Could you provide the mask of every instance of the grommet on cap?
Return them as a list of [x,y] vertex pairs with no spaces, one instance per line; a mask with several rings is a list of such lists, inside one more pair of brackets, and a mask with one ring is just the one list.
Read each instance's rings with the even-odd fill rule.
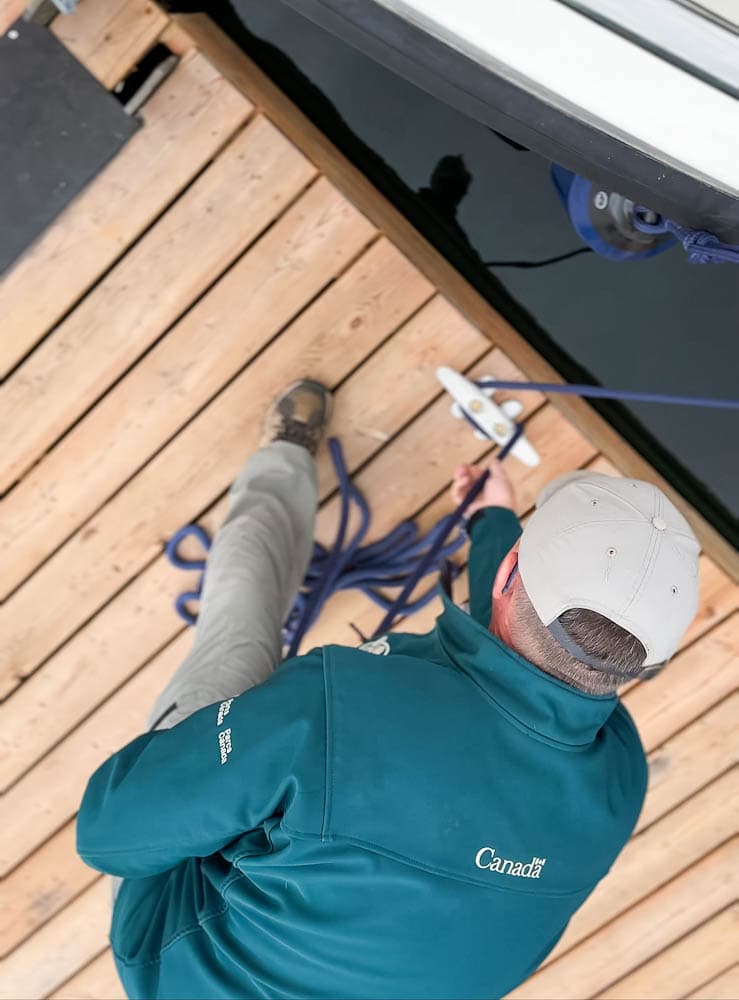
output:
[[660,516],[655,516],[652,520],[653,526],[658,530],[662,531],[667,528],[667,524],[665,520]]

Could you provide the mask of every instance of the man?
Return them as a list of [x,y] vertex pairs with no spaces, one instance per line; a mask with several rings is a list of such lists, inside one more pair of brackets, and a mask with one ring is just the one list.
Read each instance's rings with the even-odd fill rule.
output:
[[[490,997],[503,995],[529,975],[555,945],[569,919],[613,863],[638,818],[646,786],[645,758],[636,730],[614,692],[620,683],[655,668],[674,652],[696,609],[698,546],[684,518],[655,487],[643,482],[579,472],[550,483],[522,535],[510,483],[497,463],[470,520],[470,615],[448,602],[433,632],[423,636],[391,634],[357,649],[327,646],[280,665],[280,628],[309,561],[317,496],[314,456],[329,416],[330,398],[324,388],[307,380],[291,387],[270,410],[263,444],[233,486],[230,512],[211,550],[193,651],[158,700],[152,716],[154,730],[137,738],[97,770],[87,788],[78,819],[78,850],[87,863],[121,878],[110,935],[120,975],[131,997]],[[467,465],[456,472],[455,499],[480,472]]]

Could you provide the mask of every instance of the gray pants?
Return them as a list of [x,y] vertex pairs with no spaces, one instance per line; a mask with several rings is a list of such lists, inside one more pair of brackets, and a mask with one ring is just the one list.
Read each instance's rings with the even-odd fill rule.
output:
[[[286,442],[277,442],[258,451],[247,463],[231,488],[229,513],[215,536],[209,553],[193,648],[157,699],[149,717],[149,728],[170,728],[204,706],[235,697],[268,678],[282,658],[281,628],[310,562],[317,502],[317,475],[315,461],[306,449]],[[114,878],[113,900],[121,881]]]

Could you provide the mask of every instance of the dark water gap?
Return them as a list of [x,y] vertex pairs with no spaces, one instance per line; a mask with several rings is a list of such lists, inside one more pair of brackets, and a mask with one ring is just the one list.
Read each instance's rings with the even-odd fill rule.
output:
[[[645,262],[613,263],[587,252],[537,268],[487,267],[485,261],[538,262],[581,247],[549,178],[549,163],[431,97],[275,0],[222,0],[208,5],[208,12],[490,301],[553,363],[568,381],[593,381],[616,388],[731,397],[739,395],[739,266],[689,265],[678,247]],[[603,402],[596,407],[735,544],[738,540],[739,480],[736,455],[739,436],[739,411]],[[202,8],[202,4],[180,2],[179,8]]]

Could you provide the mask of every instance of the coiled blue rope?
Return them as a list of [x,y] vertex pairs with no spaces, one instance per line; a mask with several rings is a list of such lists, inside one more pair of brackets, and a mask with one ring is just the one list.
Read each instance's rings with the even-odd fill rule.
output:
[[[363,545],[371,520],[369,506],[347,471],[340,442],[333,437],[328,443],[339,485],[341,511],[336,538],[330,550],[315,542],[313,556],[304,582],[285,625],[284,634],[289,656],[296,653],[304,636],[316,620],[326,600],[336,591],[358,589],[387,613],[385,618],[410,615],[426,606],[436,594],[435,584],[414,600],[410,600],[410,594],[420,580],[430,572],[439,570],[464,543],[466,537],[462,531],[451,537],[457,522],[454,514],[443,517],[425,536],[420,536],[416,524],[405,520],[377,542]],[[346,534],[352,506],[359,511],[360,525],[348,541]],[[379,588],[403,588],[397,598],[389,599]]]
[[201,595],[206,565],[206,558],[198,559],[189,559],[180,555],[179,550],[180,546],[184,540],[193,536],[199,543],[207,556],[211,546],[211,538],[207,531],[201,526],[197,524],[188,524],[179,529],[169,540],[165,548],[165,554],[171,564],[176,568],[191,571],[199,571],[200,575],[196,588],[180,593],[175,600],[175,612],[189,625],[194,625],[197,620],[197,616],[189,607],[190,602],[197,601]]
[[[410,615],[426,606],[437,594],[437,584],[432,585],[418,598],[411,600],[411,595],[421,580],[432,572],[443,572],[451,580],[457,571],[450,558],[465,542],[463,524],[465,511],[483,489],[489,475],[488,470],[476,481],[455,511],[444,517],[422,538],[414,522],[404,521],[377,542],[363,545],[371,520],[369,505],[349,475],[339,440],[332,438],[328,443],[338,482],[341,508],[337,535],[330,550],[316,542],[305,580],[285,623],[283,637],[290,656],[296,653],[306,633],[315,622],[328,598],[338,590],[358,589],[386,613],[374,636],[387,632],[398,618]],[[739,400],[633,392],[585,385],[571,385],[486,379],[477,383],[481,388],[526,390],[635,401],[731,408],[739,408]],[[208,533],[200,525],[190,524],[178,530],[168,542],[165,551],[168,559],[177,568],[200,571],[197,587],[176,596],[175,611],[189,625],[195,624],[197,617],[188,605],[201,596],[206,559],[186,559],[179,554],[179,546],[188,537],[195,537],[207,555],[211,542]],[[522,425],[516,423],[514,433],[496,455],[500,462],[506,458],[523,431]],[[359,527],[347,541],[352,506],[359,512]],[[382,590],[400,588],[396,598],[388,598]],[[464,414],[470,424],[478,430],[482,430],[472,418]]]
[[[306,633],[317,619],[325,603],[334,592],[356,588],[386,613],[381,630],[386,630],[385,622],[410,615],[426,606],[436,595],[437,587],[435,583],[412,601],[410,595],[422,578],[432,572],[444,569],[454,577],[458,571],[449,559],[465,542],[463,530],[454,531],[462,520],[462,510],[483,488],[487,473],[476,483],[464,503],[453,513],[443,518],[424,536],[420,536],[417,526],[412,521],[404,521],[379,540],[363,546],[371,521],[369,505],[349,475],[339,440],[332,438],[328,443],[338,482],[341,508],[336,538],[329,550],[317,541],[305,579],[282,630],[288,657],[296,653]],[[188,605],[201,596],[206,559],[189,559],[180,555],[179,547],[186,538],[195,537],[207,555],[211,542],[210,536],[200,525],[190,524],[178,530],[168,542],[165,551],[168,559],[177,568],[200,571],[197,587],[178,595],[175,602],[176,613],[191,626],[198,618]],[[346,537],[353,507],[359,513],[359,525],[351,537]],[[389,598],[382,590],[402,588],[398,597]]]

